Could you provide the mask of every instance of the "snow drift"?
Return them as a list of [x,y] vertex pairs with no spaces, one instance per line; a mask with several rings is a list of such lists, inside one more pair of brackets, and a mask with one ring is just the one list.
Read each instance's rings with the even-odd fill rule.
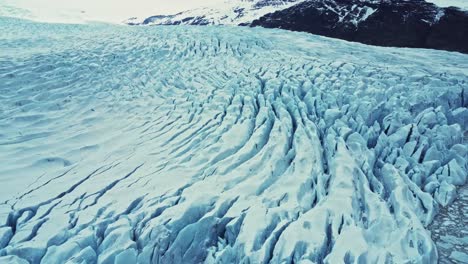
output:
[[51,25],[1,18],[0,49],[0,263],[237,263],[402,263],[406,261],[432,263],[437,262],[437,250],[426,228],[440,207],[449,204],[456,195],[456,188],[467,181],[467,146],[466,142],[468,55],[439,51],[374,47],[300,33],[256,28],[208,27],[127,27],[103,25]]

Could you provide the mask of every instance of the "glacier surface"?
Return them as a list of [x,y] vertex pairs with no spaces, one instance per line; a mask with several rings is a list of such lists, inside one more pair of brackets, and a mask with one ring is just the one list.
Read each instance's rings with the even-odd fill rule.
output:
[[374,47],[300,33],[258,28],[169,26],[144,28],[104,25],[43,24],[0,17],[0,263],[369,263],[436,263],[438,254],[427,228],[440,208],[455,200],[458,187],[467,183],[468,55],[439,51]]

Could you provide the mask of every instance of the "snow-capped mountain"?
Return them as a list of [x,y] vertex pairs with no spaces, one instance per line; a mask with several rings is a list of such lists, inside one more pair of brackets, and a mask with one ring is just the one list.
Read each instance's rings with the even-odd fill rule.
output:
[[135,17],[127,20],[126,23],[133,25],[177,25],[181,24],[190,25],[210,25],[214,24],[221,25],[231,25],[248,24],[254,20],[270,13],[287,8],[304,1],[305,0],[226,0],[221,2],[205,6],[201,3],[199,8],[192,9],[171,15],[157,15],[145,18]]
[[431,48],[463,52],[468,54],[468,11],[453,7],[442,8],[422,0],[314,0],[300,3],[290,8],[268,14],[257,20],[253,21],[250,25],[272,28],[280,28],[305,32],[369,44],[385,46]]
[[455,7],[444,8],[422,0],[323,0],[265,1],[228,1],[209,7],[195,9],[173,15],[157,15],[143,19],[131,19],[126,22],[132,25],[173,25],[184,24],[197,25],[220,24],[260,26],[270,28],[278,28],[305,32],[369,44],[385,46],[431,48],[468,53],[468,11]]
[[[452,203],[467,177],[468,55],[444,51],[376,47],[285,30],[242,27],[132,27],[98,24],[75,25],[38,23],[0,17],[0,263],[29,264],[96,263],[172,263],[437,263],[438,252],[428,228],[440,209]],[[463,260],[464,253],[454,248],[456,257]],[[466,236],[465,229],[456,236]]]

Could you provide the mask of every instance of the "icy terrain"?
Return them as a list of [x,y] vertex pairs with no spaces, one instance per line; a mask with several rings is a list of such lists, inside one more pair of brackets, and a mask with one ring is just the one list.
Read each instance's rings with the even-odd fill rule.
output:
[[451,6],[466,10],[468,10],[468,1],[466,0],[425,0],[428,2],[433,3],[439,6],[444,7],[449,7]]
[[439,51],[374,47],[316,36],[273,29],[229,27],[131,27],[100,25],[41,24],[0,17],[0,263],[203,263],[434,263],[439,254],[427,228],[439,209],[454,201],[458,187],[466,183],[467,171],[468,55]]
[[457,190],[457,199],[449,206],[442,208],[434,219],[428,230],[432,230],[432,237],[437,247],[439,255],[439,264],[468,263],[468,253],[466,249],[468,248],[468,185],[466,184]]

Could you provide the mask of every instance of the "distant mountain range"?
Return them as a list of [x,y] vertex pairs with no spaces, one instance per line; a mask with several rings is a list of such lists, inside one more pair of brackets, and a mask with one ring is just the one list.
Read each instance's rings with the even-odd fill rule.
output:
[[181,24],[192,25],[215,25],[219,24],[226,25],[250,24],[254,20],[264,16],[265,15],[286,9],[304,1],[305,0],[254,0],[250,1],[240,0],[236,0],[232,1],[226,1],[216,5],[206,6],[182,12],[172,15],[157,15],[146,18],[131,18],[125,22],[128,24],[135,25],[177,25]]
[[424,48],[438,49],[468,53],[468,11],[454,7],[440,7],[422,0],[286,0],[262,0],[258,1],[231,1],[224,4],[209,7],[190,10],[173,15],[158,15],[149,17],[145,19],[130,19],[125,22],[131,25],[214,25],[219,24],[230,25],[257,26],[307,32],[314,34],[375,45],[386,46]]

